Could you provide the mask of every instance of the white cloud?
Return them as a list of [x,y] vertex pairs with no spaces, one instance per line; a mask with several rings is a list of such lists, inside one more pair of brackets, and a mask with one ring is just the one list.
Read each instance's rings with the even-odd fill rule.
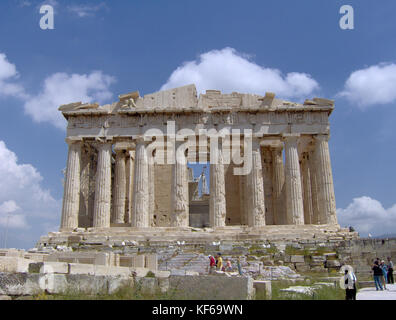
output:
[[396,102],[396,64],[388,63],[380,63],[382,64],[375,65],[352,72],[345,83],[343,91],[339,93],[339,96],[345,97],[352,103],[363,109],[371,106]]
[[50,76],[45,79],[42,91],[38,95],[34,96],[27,100],[24,106],[26,113],[32,117],[35,122],[48,122],[59,128],[64,129],[66,125],[66,121],[58,110],[59,105],[81,101],[85,103],[97,101],[101,103],[111,98],[112,94],[109,90],[109,86],[116,81],[114,78],[104,74],[100,71],[95,71],[88,74],[76,74],[56,73]]
[[396,204],[386,210],[379,201],[366,196],[363,196],[358,198],[354,198],[352,202],[344,209],[337,209],[338,220],[341,226],[353,226],[362,235],[369,235],[367,234],[378,235],[396,233]]
[[56,0],[46,0],[42,1],[39,5],[40,7],[44,5],[49,5],[53,7],[55,7],[59,5],[58,1]]
[[319,85],[310,75],[305,73],[291,72],[285,75],[279,70],[260,66],[251,61],[248,56],[238,53],[235,49],[227,47],[221,50],[214,50],[201,54],[197,60],[185,62],[172,73],[168,80],[160,89],[163,90],[193,83],[195,84],[199,93],[201,93],[208,89],[217,89],[223,92],[230,92],[237,91],[245,93],[252,93],[263,94],[267,91],[271,91],[284,98],[299,98],[308,96],[318,89]]
[[16,154],[8,149],[3,141],[0,140],[0,225],[4,227],[7,223],[7,216],[9,216],[8,221],[9,228],[27,228],[29,219],[38,220],[41,222],[51,220],[58,219],[62,202],[53,198],[49,191],[42,188],[41,183],[43,178],[37,170],[30,164],[19,164]]
[[0,53],[0,96],[12,96],[16,97],[25,98],[26,96],[23,87],[19,84],[14,81],[19,77],[19,75],[15,65],[9,62],[5,54]]
[[67,7],[68,10],[74,14],[81,18],[95,15],[95,13],[104,8],[106,8],[106,4],[103,2],[100,3],[96,5],[72,5]]
[[0,214],[9,214],[14,212],[21,208],[16,204],[14,200],[8,200],[10,201],[5,201],[4,203],[0,205]]

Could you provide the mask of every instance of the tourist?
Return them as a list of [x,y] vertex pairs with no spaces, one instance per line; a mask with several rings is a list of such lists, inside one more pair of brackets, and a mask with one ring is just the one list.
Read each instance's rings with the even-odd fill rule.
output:
[[353,271],[349,271],[347,268],[345,271],[344,279],[346,292],[346,296],[345,299],[348,300],[356,300],[356,283],[357,279],[356,276]]
[[381,278],[383,275],[382,270],[379,266],[378,260],[375,260],[374,263],[373,268],[372,266],[374,280],[376,289],[378,292],[379,288],[381,290],[383,290],[381,283]]
[[227,258],[226,263],[225,271],[232,272],[232,265],[230,259],[228,259]]
[[388,284],[394,284],[393,271],[393,262],[391,261],[391,257],[387,257],[388,263],[387,265],[388,269],[387,280],[388,278]]
[[214,269],[215,269],[216,265],[216,263],[215,259],[212,255],[208,255],[210,256],[208,257],[210,262],[209,269],[209,274],[212,274]]
[[242,270],[240,262],[240,258],[238,256],[237,261],[237,266],[239,275],[242,275]]
[[382,273],[382,278],[381,278],[385,291],[387,288],[386,289],[387,277],[387,267],[383,259],[380,264],[380,268],[381,268],[383,275]]
[[221,255],[221,253],[218,253],[217,266],[217,270],[223,271],[223,261]]

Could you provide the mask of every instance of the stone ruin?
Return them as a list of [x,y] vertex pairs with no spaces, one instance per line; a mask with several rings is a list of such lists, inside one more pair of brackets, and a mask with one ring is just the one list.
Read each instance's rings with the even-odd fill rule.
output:
[[[248,239],[288,239],[339,236],[344,239],[358,236],[338,226],[329,149],[329,117],[334,108],[334,101],[320,98],[307,99],[303,104],[277,99],[273,93],[262,95],[236,93],[224,94],[216,90],[209,90],[198,96],[194,84],[142,96],[137,92],[121,95],[118,101],[107,105],[72,103],[59,108],[68,123],[66,141],[69,147],[64,186],[64,194],[60,230],[40,239],[41,246],[51,243],[65,244],[70,236],[79,237],[83,241],[106,237],[106,241],[193,241],[198,238],[202,241]],[[200,181],[205,185],[203,194],[197,195],[196,182],[188,166],[198,163],[210,166],[209,182],[201,174]]]

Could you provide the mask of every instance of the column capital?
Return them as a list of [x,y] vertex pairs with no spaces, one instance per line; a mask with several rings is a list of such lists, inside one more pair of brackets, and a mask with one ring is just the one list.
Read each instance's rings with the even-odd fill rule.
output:
[[315,140],[322,141],[329,141],[330,137],[330,135],[328,134],[317,134],[319,135],[315,135],[313,136]]
[[65,142],[69,145],[75,144],[82,143],[83,139],[80,137],[67,137],[65,140]]
[[95,142],[101,143],[103,144],[107,143],[111,143],[113,141],[113,137],[95,137]]
[[135,143],[127,141],[119,141],[114,144],[114,150],[116,153],[119,152],[134,150],[136,147]]
[[132,140],[135,145],[138,144],[143,144],[147,145],[153,142],[153,137],[145,135],[135,135],[137,136],[132,136]]
[[296,141],[300,138],[300,134],[294,134],[284,133],[282,136],[282,141],[291,141],[295,140]]
[[93,147],[98,150],[100,150],[104,148],[107,148],[112,145],[112,140],[103,139],[99,138],[95,138],[95,141],[91,142],[92,147]]

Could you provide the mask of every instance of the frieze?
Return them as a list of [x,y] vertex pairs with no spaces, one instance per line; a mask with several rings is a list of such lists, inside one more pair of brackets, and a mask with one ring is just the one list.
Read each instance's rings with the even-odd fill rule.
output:
[[69,117],[68,125],[68,129],[106,129],[129,128],[151,126],[156,126],[161,127],[169,122],[175,122],[178,127],[188,127],[200,125],[206,126],[215,125],[239,126],[248,125],[282,125],[293,124],[297,125],[304,124],[308,125],[321,124],[328,124],[328,113],[324,111],[316,112],[312,111],[302,112],[298,111],[292,112],[279,112],[239,111],[237,112],[206,112],[182,114],[183,113],[166,113],[160,114],[148,113],[140,114],[136,113],[132,114],[114,114],[103,116],[97,116],[93,117],[84,115]]

